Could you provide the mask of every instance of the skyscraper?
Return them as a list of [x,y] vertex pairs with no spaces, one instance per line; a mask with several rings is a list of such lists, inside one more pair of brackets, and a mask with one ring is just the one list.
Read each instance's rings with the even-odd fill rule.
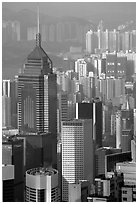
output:
[[93,130],[92,134],[93,140],[94,140],[97,147],[101,147],[102,145],[102,102],[98,99],[94,99],[92,103],[77,103],[76,106],[76,119],[92,119],[92,126]]
[[91,30],[87,32],[86,35],[86,52],[90,54],[93,53],[95,53],[95,48],[99,47],[98,46],[98,38],[96,34],[96,33]]
[[87,76],[87,64],[85,60],[83,59],[77,59],[79,60],[75,61],[75,72],[78,73],[79,77],[79,80],[82,78]]
[[121,112],[119,109],[116,114],[116,148],[121,148]]
[[78,119],[80,120],[75,120],[62,122],[61,134],[62,140],[62,201],[69,201],[68,194],[68,187],[69,183],[78,183],[79,180],[89,180],[93,183],[94,175],[94,151],[92,135],[92,120],[82,120]]
[[11,83],[10,80],[3,80],[2,85],[2,127],[10,127],[11,125],[11,99],[10,95],[11,97],[10,91],[11,87]]
[[18,77],[18,125],[19,129],[23,131],[34,132],[50,132],[56,135],[57,129],[57,93],[56,76],[52,70],[52,62],[51,60],[41,46],[41,35],[39,31],[39,14],[38,16],[38,30],[36,36],[36,46],[33,50],[28,56],[22,72]]

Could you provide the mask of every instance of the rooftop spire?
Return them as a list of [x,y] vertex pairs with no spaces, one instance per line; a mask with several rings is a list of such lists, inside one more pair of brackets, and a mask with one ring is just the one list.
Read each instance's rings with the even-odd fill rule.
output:
[[40,28],[39,15],[39,5],[37,3],[37,33],[40,33]]
[[39,17],[40,19],[39,12],[39,6],[37,2],[37,28],[36,41],[36,46],[42,47],[41,46],[41,40],[40,27],[40,21]]

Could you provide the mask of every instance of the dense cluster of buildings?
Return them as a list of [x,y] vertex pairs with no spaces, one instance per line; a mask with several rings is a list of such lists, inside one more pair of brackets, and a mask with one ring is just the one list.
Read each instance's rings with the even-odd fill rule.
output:
[[[54,70],[51,60],[41,46],[41,37],[38,17],[38,29],[36,32],[36,45],[32,52],[28,55],[22,71],[13,81],[9,80],[3,80],[2,87],[2,125],[3,129],[2,152],[2,159],[3,201],[50,202],[58,202],[62,201],[69,202],[123,202],[136,201],[136,95],[135,91],[136,87],[135,73],[136,69],[136,53],[129,49],[121,52],[117,49],[108,49],[109,44],[106,44],[106,50],[104,50],[100,40],[98,48],[101,53],[93,53],[93,49],[89,50],[90,43],[88,39],[86,49],[89,53],[82,58],[75,61],[73,70],[61,71]],[[98,36],[106,34],[99,27]],[[113,35],[117,35],[116,31],[113,31]],[[87,32],[86,39],[91,32]],[[130,36],[133,38],[133,31]]]

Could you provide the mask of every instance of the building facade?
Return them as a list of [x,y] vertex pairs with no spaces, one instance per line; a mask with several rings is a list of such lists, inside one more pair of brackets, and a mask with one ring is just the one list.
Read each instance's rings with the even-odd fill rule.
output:
[[94,164],[93,159],[94,153],[94,149],[92,137],[92,120],[82,120],[78,119],[80,120],[74,120],[70,121],[62,122],[61,132],[62,146],[62,201],[69,201],[68,194],[68,187],[69,183],[78,183],[79,180],[89,180],[93,183],[94,175]]
[[32,169],[26,171],[26,201],[29,202],[56,202],[60,201],[59,198],[58,179],[58,171],[54,169],[48,169],[40,167]]

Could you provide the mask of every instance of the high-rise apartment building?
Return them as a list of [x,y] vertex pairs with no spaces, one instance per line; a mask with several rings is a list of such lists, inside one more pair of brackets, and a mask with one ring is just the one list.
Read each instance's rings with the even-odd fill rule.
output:
[[75,120],[62,122],[61,132],[62,148],[62,201],[69,201],[68,194],[68,184],[71,183],[78,183],[79,180],[89,180],[93,183],[94,175],[94,148],[92,136],[92,120],[84,120],[78,119],[80,120]]
[[75,72],[78,73],[79,77],[79,80],[82,78],[87,76],[87,64],[85,60],[83,59],[77,59],[79,60],[75,61]]
[[11,91],[10,93],[11,89],[11,81],[9,80],[3,80],[2,83],[2,127],[10,127],[11,125]]
[[34,168],[27,171],[26,172],[26,201],[29,202],[56,202],[60,201],[59,198],[58,179],[58,171],[54,169],[50,169],[39,167],[38,168]]
[[118,111],[116,114],[116,148],[121,148],[121,136],[122,134],[121,129],[122,131],[121,126],[121,111]]
[[98,46],[98,38],[96,34],[96,33],[91,30],[87,32],[86,35],[86,52],[90,54],[93,53],[95,53],[95,48],[99,47]]

